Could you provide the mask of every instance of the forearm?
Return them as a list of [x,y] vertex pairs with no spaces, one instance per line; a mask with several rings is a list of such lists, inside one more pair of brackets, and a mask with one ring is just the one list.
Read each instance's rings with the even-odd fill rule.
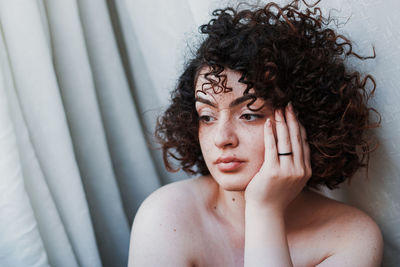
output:
[[269,266],[280,267],[280,266],[284,267],[293,266],[291,260],[286,235],[283,211],[282,213],[263,207],[257,207],[253,205],[246,205],[245,218],[245,245],[244,266],[247,267],[265,267]]

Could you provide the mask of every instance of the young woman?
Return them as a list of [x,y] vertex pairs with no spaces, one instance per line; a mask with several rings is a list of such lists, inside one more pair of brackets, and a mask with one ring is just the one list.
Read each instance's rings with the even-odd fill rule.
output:
[[371,266],[380,266],[383,243],[380,230],[373,220],[360,210],[322,196],[312,190],[324,186],[333,189],[353,175],[355,171],[366,164],[370,150],[363,130],[375,126],[369,123],[367,102],[370,94],[366,88],[367,81],[375,82],[368,74],[363,80],[359,73],[346,68],[345,61],[348,56],[360,57],[352,51],[351,42],[328,27],[330,20],[323,18],[318,8],[309,7],[301,13],[297,0],[282,8],[273,2],[260,9],[239,11],[229,8],[214,11],[215,18],[200,28],[206,37],[193,59],[189,62],[172,95],[172,103],[158,123],[156,133],[162,145],[166,167],[174,171],[170,158],[174,159],[184,171],[203,176],[163,186],[144,201],[136,216],[132,230],[129,266]]

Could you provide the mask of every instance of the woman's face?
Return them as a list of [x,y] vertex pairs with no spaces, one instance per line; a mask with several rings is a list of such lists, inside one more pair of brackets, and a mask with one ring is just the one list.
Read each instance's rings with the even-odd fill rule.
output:
[[[211,174],[216,181],[223,189],[231,191],[243,191],[252,178],[259,170],[264,160],[264,123],[269,116],[272,120],[272,109],[261,99],[257,99],[250,107],[255,110],[263,106],[263,108],[257,111],[250,110],[247,105],[251,102],[251,99],[244,97],[243,93],[246,88],[245,84],[238,82],[241,74],[228,69],[223,72],[227,77],[227,87],[232,88],[231,92],[224,92],[215,94],[212,89],[205,89],[206,94],[197,91],[202,89],[202,85],[208,81],[203,76],[209,69],[203,69],[200,73],[196,85],[196,109],[199,116],[199,140],[203,156],[207,166]],[[250,90],[250,94],[254,91]]]

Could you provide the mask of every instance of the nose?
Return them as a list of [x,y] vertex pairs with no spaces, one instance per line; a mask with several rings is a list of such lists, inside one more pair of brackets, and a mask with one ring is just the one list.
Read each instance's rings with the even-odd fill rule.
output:
[[229,120],[219,120],[218,122],[218,126],[215,133],[214,140],[216,146],[220,148],[235,147],[237,146],[239,142],[238,137],[236,133],[235,125]]

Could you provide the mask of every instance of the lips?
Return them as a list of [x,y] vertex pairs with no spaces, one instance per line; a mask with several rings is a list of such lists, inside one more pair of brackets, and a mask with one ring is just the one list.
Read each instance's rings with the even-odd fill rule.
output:
[[220,171],[223,172],[233,172],[238,170],[241,168],[245,161],[234,157],[219,157],[215,162],[215,163]]

